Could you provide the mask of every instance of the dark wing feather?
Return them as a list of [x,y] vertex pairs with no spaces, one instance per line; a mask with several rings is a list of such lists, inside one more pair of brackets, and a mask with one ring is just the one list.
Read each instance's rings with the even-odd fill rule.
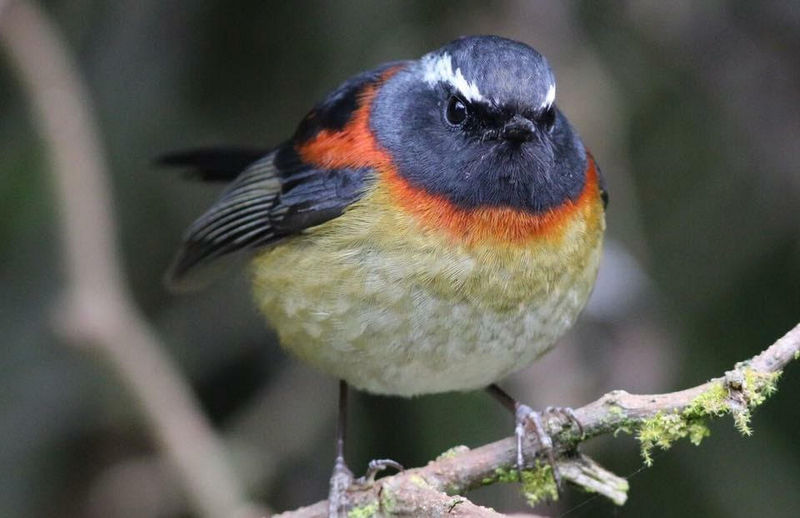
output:
[[326,170],[302,163],[289,145],[284,147],[252,163],[225,189],[210,209],[193,223],[184,235],[183,244],[168,275],[168,285],[179,288],[188,286],[184,281],[188,273],[219,258],[236,252],[258,249],[339,216],[349,205],[360,197],[372,173],[370,168]]

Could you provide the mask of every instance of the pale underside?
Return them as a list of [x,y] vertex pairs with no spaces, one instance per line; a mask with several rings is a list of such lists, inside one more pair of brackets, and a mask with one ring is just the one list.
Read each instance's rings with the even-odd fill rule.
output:
[[253,262],[256,301],[278,334],[283,347],[317,368],[368,392],[408,396],[419,394],[482,388],[531,363],[549,349],[575,321],[592,290],[599,262],[604,222],[600,200],[578,211],[560,236],[537,239],[524,246],[496,244],[467,247],[453,243],[442,231],[425,231],[410,216],[391,208],[384,192],[377,187],[342,216],[260,254]]

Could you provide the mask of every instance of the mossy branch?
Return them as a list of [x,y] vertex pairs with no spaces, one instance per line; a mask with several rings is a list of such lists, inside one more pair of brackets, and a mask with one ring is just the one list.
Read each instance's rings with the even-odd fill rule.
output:
[[[556,463],[564,479],[588,491],[602,494],[621,506],[626,501],[628,486],[627,481],[609,472],[576,451],[579,444],[590,438],[606,434],[633,433],[640,442],[645,463],[652,464],[651,451],[656,447],[666,449],[676,440],[687,437],[696,445],[710,433],[704,421],[730,413],[738,430],[750,436],[750,412],[775,392],[777,381],[783,369],[791,360],[800,359],[800,323],[761,354],[736,365],[722,376],[686,390],[658,395],[636,395],[621,391],[613,391],[574,411],[583,428],[583,435],[579,435],[571,423],[555,414],[548,417],[546,424],[553,437],[557,455]],[[463,446],[453,448],[425,466],[380,479],[371,484],[352,488],[349,492],[349,517],[362,518],[374,516],[503,516],[490,509],[474,505],[461,495],[476,487],[499,482],[519,482],[520,477],[515,468],[515,438],[508,438],[471,450]],[[522,491],[531,504],[558,496],[549,466],[537,462],[522,474]],[[278,515],[285,518],[325,517],[328,509],[326,501]],[[529,457],[538,452],[538,444],[527,444]]]

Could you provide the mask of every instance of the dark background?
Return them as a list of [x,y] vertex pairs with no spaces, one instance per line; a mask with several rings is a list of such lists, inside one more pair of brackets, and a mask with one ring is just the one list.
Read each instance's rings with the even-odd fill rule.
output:
[[[151,168],[150,158],[169,149],[207,144],[273,145],[289,135],[313,102],[350,75],[387,60],[416,57],[462,34],[494,33],[528,42],[548,57],[558,79],[557,103],[579,130],[606,175],[610,193],[607,251],[594,297],[577,326],[554,353],[505,383],[509,390],[534,406],[583,404],[612,389],[657,393],[700,383],[761,350],[794,325],[800,316],[800,179],[796,151],[800,138],[800,9],[798,2],[506,1],[264,2],[260,1],[51,0],[42,5],[64,32],[90,90],[111,168],[117,223],[126,270],[138,304],[159,332],[227,444],[253,498],[281,511],[324,498],[333,454],[335,381],[286,357],[251,304],[246,278],[235,273],[198,295],[174,296],[160,282],[184,228],[214,199],[215,187],[184,182],[177,173]],[[188,516],[175,485],[156,460],[154,447],[121,384],[98,358],[66,345],[52,326],[53,305],[64,284],[55,208],[45,157],[19,84],[0,60],[0,428],[0,516]],[[628,437],[597,439],[584,448],[608,468],[631,479],[630,501],[623,509],[569,488],[558,503],[537,510],[555,516],[794,516],[800,504],[800,455],[795,428],[800,420],[800,371],[790,367],[776,396],[753,416],[754,437],[741,438],[727,417],[712,424],[712,434],[699,449],[681,441],[644,471],[636,442]],[[420,465],[455,444],[474,446],[511,434],[511,418],[483,393],[430,396],[410,400],[357,396],[353,405],[349,464],[359,473],[371,457],[391,457],[408,466]],[[494,487],[469,495],[476,501],[508,512],[525,509],[515,487]]]

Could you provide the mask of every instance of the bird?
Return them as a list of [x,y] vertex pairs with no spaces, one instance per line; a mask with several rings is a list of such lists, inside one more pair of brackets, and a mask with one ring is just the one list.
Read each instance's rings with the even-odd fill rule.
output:
[[[188,229],[167,278],[172,286],[192,285],[192,277],[227,257],[243,255],[249,259],[254,301],[288,353],[339,380],[339,413],[335,459],[329,494],[329,515],[342,516],[347,504],[347,489],[356,482],[343,457],[348,390],[352,387],[367,393],[407,397],[444,392],[486,390],[514,413],[518,468],[524,468],[523,438],[531,432],[547,452],[553,449],[540,413],[515,400],[496,384],[508,375],[526,367],[547,352],[574,323],[593,289],[600,263],[608,197],[603,176],[595,160],[556,103],[556,78],[546,58],[527,44],[493,35],[460,37],[416,59],[388,62],[349,78],[314,106],[287,140],[273,148],[195,148],[163,155],[160,163],[184,168],[201,180],[228,183],[216,201]],[[370,463],[370,477],[385,467],[403,468],[386,459]]]

